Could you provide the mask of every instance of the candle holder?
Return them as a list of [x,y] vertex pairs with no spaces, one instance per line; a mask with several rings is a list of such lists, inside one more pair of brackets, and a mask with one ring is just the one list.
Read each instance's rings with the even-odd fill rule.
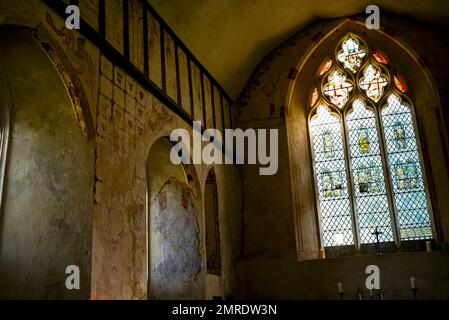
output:
[[378,293],[377,294],[379,300],[383,300],[384,296],[383,298],[383,292],[379,289]]
[[338,293],[340,297],[340,300],[343,300],[344,294],[344,292],[340,292]]
[[417,290],[419,289],[415,288],[412,288],[411,291],[413,292],[414,300],[417,300]]

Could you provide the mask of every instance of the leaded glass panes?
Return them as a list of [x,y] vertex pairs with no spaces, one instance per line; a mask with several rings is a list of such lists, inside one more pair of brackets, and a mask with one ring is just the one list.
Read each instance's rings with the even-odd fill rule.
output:
[[375,102],[378,102],[382,96],[385,88],[388,84],[386,77],[381,74],[380,68],[378,68],[372,64],[370,64],[364,69],[363,77],[360,81],[360,88],[365,91],[366,95]]
[[397,89],[403,93],[406,93],[408,89],[406,84],[404,80],[401,75],[397,74],[395,75],[394,76],[393,81]]
[[362,63],[363,59],[366,55],[366,49],[360,44],[358,40],[350,36],[342,43],[342,50],[338,54],[338,60],[343,63],[344,67],[354,73],[355,73],[359,70]]
[[323,62],[322,67],[320,69],[319,75],[322,76],[327,72],[329,71],[332,66],[333,62],[332,63],[332,59],[327,59],[327,60]]
[[330,74],[328,78],[328,82],[324,86],[324,94],[329,97],[330,101],[339,108],[343,108],[349,99],[350,93],[353,89],[353,85],[347,80],[347,76],[343,73],[337,70],[335,70]]
[[311,99],[310,103],[311,107],[315,106],[315,105],[317,102],[319,98],[318,88],[317,90],[317,88],[313,88],[315,89],[313,90],[311,95]]
[[318,107],[317,113],[311,121],[311,131],[313,139],[313,151],[315,163],[315,168],[319,200],[321,227],[324,246],[333,246],[353,244],[352,216],[351,212],[346,174],[341,121],[339,117],[331,113],[328,107],[323,104]]
[[366,108],[365,104],[358,98],[353,104],[353,111],[349,113],[346,119],[348,131],[351,165],[353,174],[355,203],[359,225],[359,235],[361,243],[372,243],[376,242],[376,237],[372,234],[376,228],[382,233],[379,237],[379,241],[393,241],[393,235],[389,210],[386,185],[385,185],[379,141],[374,112]]
[[388,99],[388,103],[382,110],[382,121],[384,129],[386,147],[388,158],[388,163],[392,180],[394,198],[401,240],[427,239],[432,237],[432,233],[429,215],[428,205],[420,159],[419,157],[416,137],[414,127],[414,120],[411,112],[408,106],[401,102],[400,98],[396,94],[391,94]]
[[378,62],[385,65],[388,64],[388,60],[385,55],[381,52],[377,51],[379,52],[374,52],[373,54],[373,58]]
[[[389,242],[403,240],[419,240],[433,238],[430,219],[430,208],[425,185],[423,168],[420,159],[414,120],[410,107],[402,102],[400,97],[408,91],[406,83],[399,73],[389,74],[394,68],[383,67],[392,64],[380,50],[372,50],[354,35],[348,35],[343,40],[341,46],[334,57],[324,61],[317,72],[317,81],[322,81],[322,87],[314,89],[310,99],[312,112],[316,112],[310,123],[318,204],[322,237],[322,243],[324,247],[354,244],[359,245],[374,243],[378,240],[373,233],[379,231],[379,242]],[[387,105],[381,110],[380,100],[385,96],[389,98]],[[363,101],[362,96],[368,97],[368,101]],[[356,99],[350,100],[353,95]]]

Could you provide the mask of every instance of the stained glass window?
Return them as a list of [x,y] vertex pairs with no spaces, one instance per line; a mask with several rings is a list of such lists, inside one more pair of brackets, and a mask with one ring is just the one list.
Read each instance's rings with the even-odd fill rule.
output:
[[376,242],[376,238],[372,233],[376,226],[381,233],[380,238],[381,241],[393,241],[393,235],[390,218],[388,201],[382,164],[378,134],[374,112],[368,109],[361,99],[356,99],[353,105],[353,111],[349,113],[346,119],[349,138],[349,145],[352,170],[355,173],[353,177],[355,186],[354,193],[359,229],[361,243],[372,243]]
[[[322,246],[331,247],[353,245],[358,246],[381,242],[391,242],[432,239],[431,214],[431,207],[425,183],[425,178],[416,131],[416,125],[411,105],[403,102],[408,100],[405,95],[407,88],[404,80],[398,73],[390,74],[390,70],[378,64],[391,64],[379,50],[373,51],[366,43],[356,36],[351,34],[344,38],[336,56],[321,65],[318,71],[317,81],[321,81],[321,88],[314,88],[311,103],[310,133],[313,158]],[[328,76],[320,77],[329,71]]]
[[315,105],[317,102],[319,98],[318,88],[317,90],[317,88],[313,88],[315,89],[313,90],[311,95],[311,99],[310,103],[311,107],[315,106]]
[[349,99],[350,93],[353,89],[353,85],[347,81],[347,76],[343,73],[337,70],[336,70],[330,74],[328,78],[328,82],[324,85],[324,94],[329,97],[330,101],[339,108],[343,108]]
[[408,90],[407,86],[404,80],[401,75],[397,74],[395,74],[394,77],[394,83],[397,89],[403,93],[406,93]]
[[427,239],[432,237],[432,232],[431,228],[427,198],[423,181],[423,174],[419,156],[415,130],[414,119],[408,105],[401,102],[400,98],[395,94],[390,94],[387,105],[382,110],[382,121],[384,129],[389,168],[392,181],[395,205],[397,210],[398,224],[401,240]]
[[341,121],[339,117],[331,113],[329,108],[323,104],[318,107],[316,116],[311,121],[311,128],[313,139],[313,149],[315,162],[316,178],[318,182],[320,214],[322,226],[322,231],[323,241],[325,246],[333,246],[353,244],[352,217],[350,206],[346,174],[343,141]]
[[378,62],[385,65],[388,64],[388,60],[385,55],[381,52],[379,51],[377,51],[373,53],[373,58]]
[[354,73],[356,73],[360,69],[363,59],[366,55],[366,51],[364,47],[360,45],[358,40],[350,36],[342,43],[342,50],[338,54],[338,60],[343,63],[344,67]]
[[327,72],[329,71],[333,64],[332,59],[328,59],[324,61],[320,69],[319,74],[321,76],[322,76]]
[[360,81],[360,88],[365,91],[366,95],[371,99],[376,102],[382,97],[385,88],[388,84],[387,80],[381,73],[380,69],[371,64],[364,69],[363,77]]

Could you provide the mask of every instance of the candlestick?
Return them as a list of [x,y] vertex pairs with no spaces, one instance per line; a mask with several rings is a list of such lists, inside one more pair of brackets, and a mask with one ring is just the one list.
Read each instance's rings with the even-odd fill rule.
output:
[[379,291],[377,295],[378,295],[379,299],[379,300],[383,300],[383,293],[379,288]]
[[431,241],[426,241],[426,248],[427,252],[432,252],[432,245]]
[[322,247],[319,251],[319,258],[321,259],[325,259],[325,251]]
[[361,292],[358,292],[358,300],[363,300],[363,297]]
[[414,300],[417,300],[417,290],[419,289],[415,288],[410,290],[412,291],[414,296]]
[[373,298],[373,290],[371,289],[368,291],[371,293],[369,294],[370,296],[371,301]]

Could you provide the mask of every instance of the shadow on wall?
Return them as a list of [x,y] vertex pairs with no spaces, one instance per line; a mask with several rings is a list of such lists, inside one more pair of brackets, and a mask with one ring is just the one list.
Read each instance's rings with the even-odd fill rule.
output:
[[[78,126],[70,99],[61,77],[44,51],[27,31],[9,29],[0,31],[0,60],[5,68],[11,95],[11,106],[0,106],[11,110],[8,149],[0,222],[0,298],[27,299],[88,299],[90,295],[91,236],[94,172],[94,152],[93,143],[89,143]],[[67,290],[65,285],[66,277],[65,271],[68,264],[80,267],[80,290]],[[2,90],[1,95],[8,94]]]
[[181,165],[173,165],[170,158],[171,143],[165,138],[161,138],[155,142],[151,149],[147,163],[149,211],[149,297],[153,299],[204,299],[204,275],[201,255],[199,218],[201,196],[195,190],[195,185],[190,173],[186,173],[185,168]]

